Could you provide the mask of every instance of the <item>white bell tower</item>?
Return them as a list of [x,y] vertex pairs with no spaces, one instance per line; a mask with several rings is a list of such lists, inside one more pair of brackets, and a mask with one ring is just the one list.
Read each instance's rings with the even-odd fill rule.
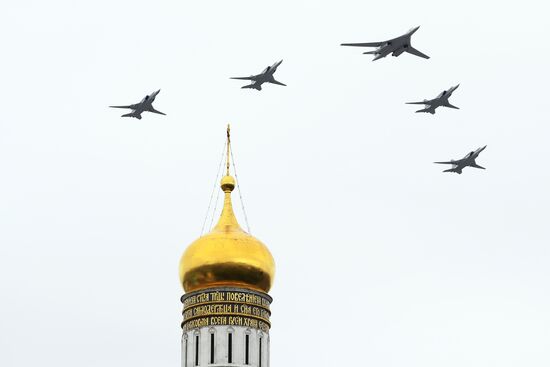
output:
[[272,285],[275,272],[275,264],[269,249],[259,240],[243,230],[238,223],[232,207],[231,194],[236,185],[236,181],[230,174],[231,141],[229,125],[227,131],[226,174],[221,180],[221,189],[224,194],[224,205],[218,222],[211,232],[200,237],[187,247],[180,261],[180,280],[185,292],[181,299],[183,304],[182,341],[182,367],[270,367],[270,307],[272,300],[268,293]]

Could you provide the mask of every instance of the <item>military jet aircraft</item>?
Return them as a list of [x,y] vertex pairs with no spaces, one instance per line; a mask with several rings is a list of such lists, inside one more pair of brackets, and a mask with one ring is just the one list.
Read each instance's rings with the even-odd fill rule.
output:
[[479,155],[486,147],[487,145],[483,147],[469,153],[463,158],[459,160],[453,160],[445,162],[433,162],[439,164],[452,164],[452,168],[442,171],[445,172],[453,172],[461,174],[463,169],[468,166],[477,168],[482,169],[486,169],[483,167],[478,165],[475,160]]
[[244,80],[248,80],[252,81],[252,84],[246,85],[241,88],[250,88],[255,89],[259,91],[262,90],[262,83],[269,83],[281,85],[286,87],[286,85],[274,79],[273,75],[277,69],[279,65],[284,61],[282,60],[275,63],[271,66],[269,66],[263,71],[259,74],[248,77],[231,77],[230,79]]
[[108,106],[114,108],[125,108],[132,109],[132,112],[123,115],[120,117],[133,117],[138,119],[142,119],[141,114],[144,112],[150,112],[163,115],[167,115],[166,114],[155,109],[152,105],[156,97],[160,93],[160,89],[151,94],[144,97],[141,102],[136,104],[121,106]]
[[390,54],[396,57],[405,52],[427,59],[429,59],[429,57],[411,46],[411,37],[419,28],[419,26],[412,29],[407,33],[401,36],[385,41],[380,42],[358,43],[344,43],[340,45],[343,46],[368,47],[377,47],[377,49],[365,52],[362,54],[371,54],[375,55],[373,62]]
[[429,100],[425,100],[421,102],[408,102],[405,104],[421,104],[426,105],[424,109],[417,110],[416,112],[425,112],[435,114],[435,108],[442,106],[455,109],[459,109],[459,108],[450,104],[448,100],[451,96],[454,91],[458,88],[460,84],[452,87],[448,90],[445,90],[439,94],[436,98]]

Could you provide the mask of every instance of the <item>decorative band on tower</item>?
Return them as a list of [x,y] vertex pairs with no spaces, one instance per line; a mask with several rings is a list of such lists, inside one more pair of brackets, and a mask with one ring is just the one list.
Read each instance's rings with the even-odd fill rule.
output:
[[182,330],[186,332],[200,327],[221,326],[219,325],[248,327],[260,330],[268,333],[270,328],[270,305],[273,299],[267,294],[242,288],[235,288],[223,287],[221,288],[210,288],[206,290],[188,293],[181,297],[183,305],[183,315]]
[[269,367],[270,327],[270,307],[272,299],[267,293],[271,288],[275,271],[275,264],[271,253],[263,243],[243,230],[238,223],[232,207],[231,194],[235,187],[235,180],[230,174],[231,141],[229,125],[227,131],[226,173],[219,183],[224,194],[224,205],[218,222],[211,232],[199,238],[186,249],[180,261],[180,281],[186,293],[180,298],[183,304],[182,339],[182,367],[202,366],[255,367]]

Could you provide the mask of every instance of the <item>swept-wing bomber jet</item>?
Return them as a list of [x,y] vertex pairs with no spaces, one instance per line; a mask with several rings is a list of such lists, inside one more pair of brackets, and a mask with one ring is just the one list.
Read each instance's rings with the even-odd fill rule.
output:
[[369,47],[376,47],[376,50],[364,52],[363,54],[371,54],[375,55],[373,62],[390,54],[396,57],[405,52],[427,59],[429,59],[429,57],[411,46],[411,37],[419,28],[419,26],[412,29],[404,35],[386,41],[378,42],[356,43],[344,43],[340,46]]
[[121,117],[133,117],[138,119],[142,119],[141,114],[144,112],[150,112],[163,115],[167,115],[166,114],[155,109],[152,105],[156,97],[160,93],[160,89],[151,94],[144,97],[141,102],[136,104],[121,106],[108,106],[114,108],[127,108],[133,110],[130,113],[122,115]]
[[445,172],[454,172],[460,174],[465,167],[472,167],[480,169],[486,169],[483,167],[478,165],[475,160],[479,155],[486,147],[486,146],[478,149],[467,154],[464,158],[457,160],[453,160],[445,162],[433,162],[439,164],[451,164],[452,168],[442,171]]
[[425,100],[421,102],[408,102],[405,104],[410,104],[425,105],[425,108],[415,111],[418,112],[424,112],[428,113],[435,114],[435,109],[442,106],[455,109],[459,109],[459,108],[450,104],[448,100],[451,96],[454,91],[458,88],[460,84],[452,87],[448,90],[445,90],[439,94],[436,98],[429,100]]
[[265,69],[259,74],[248,77],[232,77],[229,79],[245,80],[249,80],[253,82],[248,85],[243,86],[242,88],[248,88],[255,89],[259,91],[262,90],[262,83],[270,83],[279,85],[286,86],[286,85],[274,79],[273,75],[277,69],[279,65],[284,61],[282,60],[275,63],[271,66],[269,66]]

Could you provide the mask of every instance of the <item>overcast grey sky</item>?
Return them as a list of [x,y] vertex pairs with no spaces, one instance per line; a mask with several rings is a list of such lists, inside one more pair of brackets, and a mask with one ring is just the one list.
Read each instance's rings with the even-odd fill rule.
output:
[[[385,367],[550,366],[549,217],[550,200],[548,95],[550,52],[546,2],[540,1],[185,1],[133,1],[5,1],[0,18],[2,53],[0,60],[0,173],[0,366],[112,367],[178,366],[181,310],[177,267],[181,253],[200,233],[224,140],[225,124],[231,121],[238,173],[253,234],[269,246],[277,262],[277,275],[273,289],[271,366],[334,366],[353,365]],[[432,57],[429,61],[406,54],[373,62],[361,49],[340,47],[339,43],[377,41],[397,36],[420,24],[412,45]],[[461,110],[439,109],[436,115],[418,114],[403,102],[431,98],[457,82],[462,84],[450,100]],[[262,92],[239,89],[244,83],[227,78],[256,73],[279,59],[285,59],[275,77],[289,86],[266,85]],[[111,104],[130,104],[161,87],[154,106],[168,116],[145,114],[141,120],[119,118],[123,111],[106,108]],[[446,174],[432,161],[458,158],[487,143],[477,162],[488,170],[466,169],[462,175]]]

